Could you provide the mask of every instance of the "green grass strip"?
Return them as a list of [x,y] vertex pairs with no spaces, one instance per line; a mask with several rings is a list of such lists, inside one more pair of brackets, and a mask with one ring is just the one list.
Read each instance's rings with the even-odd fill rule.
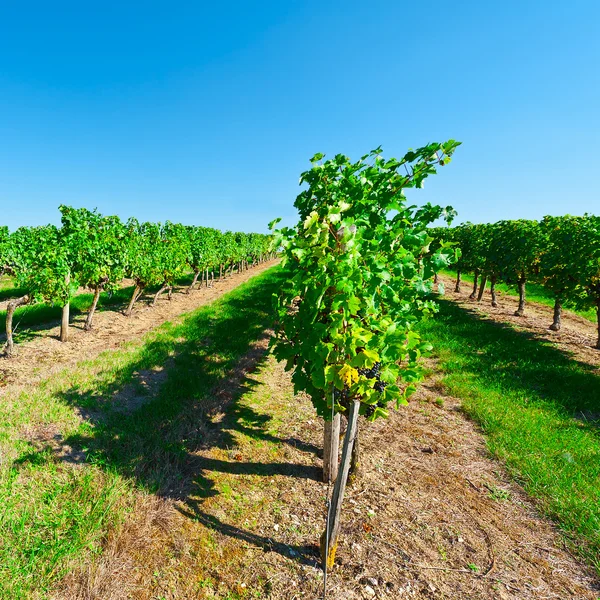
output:
[[[189,485],[191,453],[203,442],[203,432],[210,424],[209,415],[223,404],[223,397],[212,397],[210,393],[262,335],[272,318],[271,296],[281,283],[281,270],[272,269],[253,278],[216,301],[189,314],[175,322],[162,325],[142,338],[62,372],[33,389],[5,395],[0,405],[0,596],[17,600],[48,597],[69,571],[100,556],[108,532],[118,527],[128,512],[134,509],[136,494],[175,495],[183,482]],[[196,486],[205,495],[213,495],[212,480],[195,468]],[[42,441],[32,439],[31,432],[46,432]],[[233,445],[235,439],[224,436],[223,443]],[[81,465],[69,462],[83,459]]]
[[448,393],[461,399],[465,412],[482,426],[490,452],[505,463],[511,473],[538,502],[542,511],[557,522],[576,550],[600,572],[600,370],[578,361],[552,344],[505,324],[499,324],[462,309],[452,302],[442,299],[440,314],[420,327],[425,337],[434,344],[445,376],[444,383]]

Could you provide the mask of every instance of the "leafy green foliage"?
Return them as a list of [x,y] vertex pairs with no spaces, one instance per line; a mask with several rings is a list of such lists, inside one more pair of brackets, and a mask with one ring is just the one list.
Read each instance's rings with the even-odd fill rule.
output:
[[467,223],[447,231],[431,228],[430,232],[438,242],[451,238],[461,251],[461,255],[455,266],[460,271],[477,271],[501,280],[508,284],[519,283],[522,287],[526,281],[538,282],[553,294],[558,307],[565,303],[581,310],[596,309],[598,321],[598,348],[600,348],[600,217],[587,214],[581,217],[570,216],[558,217],[547,216],[540,222],[528,220],[501,221],[494,224],[474,225]]
[[172,285],[175,279],[183,274],[189,258],[189,245],[187,232],[184,226],[172,224],[168,222],[164,225],[157,223],[139,223],[134,219],[130,219],[127,224],[128,238],[126,264],[126,273],[135,281],[137,285],[143,288],[155,285]]
[[73,272],[81,285],[90,288],[102,287],[108,291],[113,291],[117,289],[120,282],[125,277],[124,246],[126,242],[126,230],[117,216],[102,216],[96,211],[90,211],[84,208],[76,209],[63,205],[58,208],[62,214],[62,242],[69,257]]
[[213,228],[188,226],[189,245],[190,243],[188,262],[189,266],[196,272],[213,267],[219,262],[220,239],[223,235],[217,230]]
[[133,277],[136,284],[127,315],[144,289],[155,286],[172,289],[175,282],[185,275],[189,265],[196,271],[238,261],[252,261],[264,255],[271,235],[222,233],[214,229],[199,227],[190,227],[172,223],[140,223],[132,218],[124,225],[117,216],[103,216],[95,210],[78,209],[60,205],[62,226],[23,227],[11,234],[6,227],[0,227],[0,275],[9,272],[12,276],[12,294],[15,299],[6,311],[7,353],[12,353],[11,321],[15,310],[27,304],[43,303],[63,307],[70,304],[80,285],[94,289],[94,298],[86,320],[85,330],[91,329],[93,315],[102,290],[114,295],[125,276]]
[[[541,244],[542,240],[538,221],[526,220],[516,220],[514,221],[501,221],[493,226],[485,226],[482,237],[492,240],[496,243],[488,245],[491,251],[487,253],[492,263],[497,266],[499,277],[508,283],[516,282],[520,279],[525,280],[533,279],[538,274],[540,257],[542,250]],[[494,230],[496,235],[491,235]]]
[[9,262],[14,273],[16,285],[26,290],[32,302],[56,303],[61,307],[68,303],[71,297],[77,290],[78,284],[73,275],[67,247],[63,242],[61,231],[53,225],[32,228],[22,227],[11,234],[9,242]]
[[319,414],[328,415],[334,401],[336,411],[346,410],[351,399],[361,399],[361,413],[372,419],[387,416],[387,405],[404,403],[421,377],[418,359],[431,348],[414,330],[414,324],[437,309],[430,296],[432,275],[452,261],[454,252],[443,242],[435,252],[429,251],[432,240],[426,226],[442,216],[453,217],[453,210],[427,204],[423,207],[408,206],[403,189],[423,186],[424,179],[448,162],[459,143],[451,140],[443,144],[432,144],[408,153],[400,160],[382,158],[378,148],[355,162],[341,154],[323,163],[321,153],[312,158],[312,168],[301,175],[301,182],[309,186],[297,197],[295,205],[301,215],[297,227],[276,230],[275,246],[283,249],[283,263],[289,275],[276,300],[277,313],[276,334],[273,345],[276,356],[287,361],[287,368],[292,370],[295,388],[309,393]]

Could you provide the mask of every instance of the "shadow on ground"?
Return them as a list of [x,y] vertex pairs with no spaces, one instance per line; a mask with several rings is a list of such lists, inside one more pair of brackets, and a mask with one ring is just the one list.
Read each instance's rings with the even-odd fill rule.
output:
[[[450,355],[447,369],[451,372],[465,370],[475,373],[478,378],[496,386],[520,394],[525,403],[534,398],[550,405],[565,414],[580,420],[584,426],[597,433],[600,426],[600,350],[598,354],[598,367],[577,360],[570,354],[534,332],[516,329],[510,324],[497,322],[482,315],[474,309],[462,308],[449,300],[439,299],[440,312],[436,319],[443,321],[446,329],[436,335],[443,335],[452,347],[452,340],[459,339],[462,347]],[[426,334],[428,326],[426,322],[422,328]],[[470,351],[464,352],[466,346]]]
[[145,344],[135,359],[116,369],[106,368],[91,385],[73,387],[61,394],[62,400],[74,408],[92,427],[81,428],[86,432],[57,440],[55,433],[43,443],[34,444],[37,450],[21,458],[19,462],[49,460],[93,463],[135,479],[145,489],[160,496],[181,500],[183,513],[226,535],[307,563],[314,564],[314,548],[292,547],[254,534],[222,521],[202,510],[203,501],[218,494],[210,475],[214,472],[255,475],[269,477],[278,475],[319,480],[318,468],[299,464],[226,461],[204,457],[196,451],[214,448],[229,450],[236,445],[236,431],[260,440],[290,445],[304,452],[318,453],[318,449],[295,438],[279,438],[268,431],[270,417],[240,403],[240,398],[258,384],[252,374],[266,357],[272,294],[282,282],[279,269],[266,273],[241,286],[221,299],[191,314],[180,324],[164,327]]

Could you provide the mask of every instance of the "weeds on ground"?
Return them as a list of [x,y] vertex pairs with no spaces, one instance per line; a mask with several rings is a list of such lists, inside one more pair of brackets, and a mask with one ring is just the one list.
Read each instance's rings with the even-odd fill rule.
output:
[[443,382],[448,393],[462,400],[465,412],[480,423],[486,435],[490,452],[503,461],[529,494],[538,499],[541,509],[558,522],[571,541],[574,548],[600,571],[600,430],[598,420],[583,419],[580,415],[600,415],[600,374],[598,369],[577,361],[567,353],[525,331],[518,331],[509,325],[497,323],[465,310],[448,300],[440,299],[440,312],[437,317],[421,325],[422,334],[434,345],[445,376]]

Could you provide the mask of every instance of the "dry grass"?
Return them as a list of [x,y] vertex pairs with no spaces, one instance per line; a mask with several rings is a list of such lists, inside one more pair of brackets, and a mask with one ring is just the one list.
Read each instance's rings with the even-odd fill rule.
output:
[[[221,385],[213,391],[219,400],[203,443],[193,455],[188,479],[176,501],[143,498],[118,536],[110,540],[101,562],[67,579],[60,599],[136,598],[140,600],[198,598],[269,598],[287,600],[318,597],[323,583],[315,545],[324,525],[324,485],[319,482],[322,427],[306,397],[294,396],[288,374],[271,357],[253,367],[264,346],[250,352],[232,378],[231,387]],[[432,375],[407,408],[393,414],[389,421],[361,425],[362,475],[348,493],[337,566],[330,577],[330,599],[379,597],[384,598],[595,599],[599,596],[590,573],[568,553],[554,527],[540,516],[520,488],[513,483],[487,453],[482,435],[463,415],[458,401],[440,393],[439,374]]]

